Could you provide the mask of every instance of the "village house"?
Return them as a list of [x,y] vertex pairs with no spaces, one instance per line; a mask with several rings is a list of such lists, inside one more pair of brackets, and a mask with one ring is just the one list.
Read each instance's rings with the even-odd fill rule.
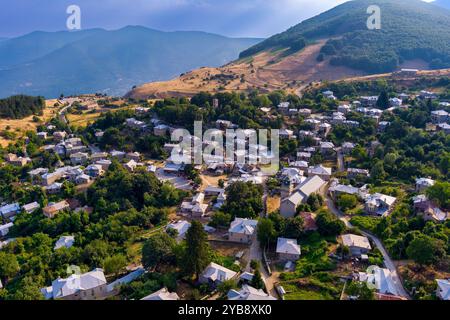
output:
[[131,152],[126,154],[126,159],[133,160],[137,162],[139,162],[141,159],[141,154],[138,152]]
[[85,174],[81,174],[75,178],[75,182],[77,185],[81,185],[90,183],[92,178],[89,175]]
[[384,294],[395,296],[398,296],[398,292],[393,275],[390,270],[384,268],[376,267],[372,269],[368,273],[364,272],[360,272],[358,275],[359,281],[367,283],[379,293]]
[[298,109],[293,108],[288,110],[288,115],[292,117],[293,118],[297,116],[298,114]]
[[295,138],[294,133],[294,131],[286,129],[282,129],[279,131],[279,135],[281,139],[291,139]]
[[225,281],[233,279],[237,276],[237,272],[231,270],[212,262],[205,268],[205,269],[200,276],[199,282],[203,284],[208,284],[212,287],[216,287]]
[[95,162],[95,165],[100,165],[103,170],[104,171],[108,170],[108,169],[112,162],[111,160],[100,160]]
[[308,176],[310,177],[314,176],[318,176],[325,181],[329,181],[331,178],[332,172],[332,168],[326,167],[325,167],[322,165],[316,165],[318,166],[310,167],[308,170]]
[[322,92],[322,96],[323,94],[324,98],[334,100],[336,100],[336,97],[334,96],[334,92],[329,90]]
[[172,293],[165,287],[161,289],[141,299],[141,300],[148,301],[169,301],[180,300],[179,296],[174,292]]
[[236,128],[236,124],[235,126],[231,121],[225,120],[218,119],[215,124],[217,129],[224,130],[229,129]]
[[14,227],[12,222],[9,223],[5,223],[7,224],[0,225],[0,237],[5,237],[9,232],[10,228]]
[[383,121],[379,122],[377,130],[379,131],[377,132],[384,132],[386,129],[390,124],[390,122],[386,121]]
[[48,186],[45,186],[44,188],[47,194],[57,194],[61,192],[63,184],[61,183],[56,182]]
[[441,279],[436,279],[437,285],[436,295],[439,299],[449,301],[450,299],[450,282],[449,280]]
[[166,231],[171,230],[172,230],[176,231],[177,235],[177,241],[180,241],[184,239],[187,231],[188,231],[191,226],[192,225],[188,222],[184,220],[181,220],[170,224],[166,227]]
[[81,139],[81,138],[76,137],[72,137],[67,139],[63,142],[67,145],[76,146],[82,146],[83,144],[82,140]]
[[257,220],[252,220],[240,218],[235,218],[230,227],[228,231],[229,241],[249,244],[252,242],[256,233],[256,229],[258,222]]
[[142,115],[147,114],[150,110],[150,108],[142,107],[136,107],[135,110],[137,114]]
[[154,135],[157,136],[163,137],[167,135],[170,128],[169,126],[164,124],[160,124],[160,125],[155,126],[153,130]]
[[165,173],[172,174],[180,175],[183,171],[185,167],[185,165],[181,163],[177,163],[169,162],[170,161],[166,162],[164,167],[163,170]]
[[4,219],[8,219],[12,218],[19,213],[20,213],[21,209],[19,203],[13,203],[11,204],[7,204],[0,207],[0,214]]
[[31,202],[33,203],[26,204],[22,206],[22,209],[27,213],[31,213],[40,208],[40,204],[37,202]]
[[102,269],[97,268],[90,272],[79,275],[77,274],[73,274],[69,277],[65,279],[59,278],[53,281],[51,286],[46,288],[41,289],[42,294],[44,295],[45,299],[78,300],[95,300],[104,299],[106,295],[106,291],[107,282]]
[[94,162],[98,161],[105,160],[108,158],[108,153],[106,152],[96,152],[91,154],[90,159]]
[[96,136],[97,141],[99,141],[103,138],[104,134],[104,131],[96,131],[94,134],[95,138]]
[[42,175],[46,174],[50,171],[49,170],[48,168],[36,168],[36,169],[29,171],[28,174],[33,182],[34,183],[40,183],[42,179]]
[[70,208],[70,207],[69,203],[65,200],[62,200],[62,201],[55,203],[50,203],[45,207],[43,208],[43,212],[46,217],[49,218],[54,218],[56,215],[57,214],[62,211]]
[[312,156],[312,154],[308,152],[297,152],[297,160],[302,161],[300,160],[310,161],[310,160]]
[[89,158],[89,155],[86,153],[79,152],[71,155],[70,156],[70,160],[73,166],[74,165],[82,165],[86,164]]
[[435,181],[429,178],[420,178],[416,179],[416,186],[415,188],[416,192],[420,193],[424,191],[435,184]]
[[450,124],[446,123],[441,123],[436,126],[436,130],[439,132],[440,131],[444,132],[446,134],[450,134]]
[[205,193],[199,193],[195,195],[194,195],[191,201],[192,202],[182,202],[181,207],[181,212],[184,213],[190,214],[191,216],[200,217],[204,216],[208,208],[208,204],[203,203],[205,197]]
[[362,177],[366,178],[370,176],[369,170],[356,168],[348,168],[347,171],[347,177],[350,179],[356,179],[354,178]]
[[437,110],[431,112],[431,119],[434,124],[439,124],[447,122],[447,121],[449,118],[449,113],[444,110]]
[[65,248],[69,248],[73,246],[75,242],[75,237],[73,236],[61,236],[55,244],[54,249],[55,250],[57,250],[64,247]]
[[53,133],[53,136],[55,140],[59,141],[63,141],[67,135],[67,133],[63,131],[57,131]]
[[361,96],[360,99],[361,105],[365,107],[371,107],[375,106],[378,100],[378,96]]
[[125,158],[126,153],[122,151],[120,151],[114,150],[110,152],[111,157],[120,161],[121,160]]
[[346,118],[344,114],[340,112],[334,112],[332,116],[331,123],[335,125],[339,125],[344,123],[345,120],[346,122]]
[[280,209],[280,213],[284,218],[294,217],[296,214],[298,206],[302,203],[305,203],[311,194],[317,193],[321,193],[326,185],[326,182],[316,175],[308,178],[304,181],[295,189],[291,195],[281,201]]
[[319,129],[318,133],[319,133],[321,137],[326,138],[330,133],[332,129],[332,125],[331,125],[328,123],[321,123],[319,127]]
[[[73,154],[80,153],[86,153],[88,150],[88,148],[82,145],[80,146],[73,146],[69,144],[63,144],[65,145],[61,146],[61,150],[58,151],[58,154],[64,155],[69,157]],[[63,152],[64,149],[65,153],[61,153],[59,152]]]
[[335,147],[333,143],[331,142],[322,142],[320,145],[320,151],[322,155],[327,156],[332,156],[335,151]]
[[365,209],[368,214],[372,214],[384,217],[388,215],[392,210],[397,199],[394,197],[378,193],[366,196],[365,203]]
[[302,108],[298,110],[298,114],[301,116],[307,118],[305,117],[310,117],[312,113],[313,112],[309,109],[305,108]]
[[300,246],[298,244],[296,239],[278,238],[277,243],[276,252],[280,261],[295,261],[299,259],[300,258],[301,250]]
[[339,105],[337,109],[337,111],[345,115],[346,114],[350,112],[351,110],[351,106],[349,105]]
[[231,289],[228,293],[227,296],[228,300],[233,301],[257,301],[272,300],[276,300],[276,298],[266,293],[261,289],[256,289],[250,286],[251,285],[244,284],[240,290]]
[[288,112],[290,104],[289,102],[281,102],[278,106],[278,110],[280,113],[285,115],[289,113]]
[[366,186],[365,186],[361,188],[354,187],[350,185],[346,185],[338,184],[337,182],[333,181],[333,182],[328,190],[333,199],[336,201],[340,195],[345,194],[355,195],[361,198],[365,198],[365,197],[367,193]]
[[318,131],[320,127],[321,121],[316,119],[310,118],[305,120],[305,123],[307,123],[311,129],[311,130],[315,131]]
[[218,196],[226,191],[223,188],[217,187],[210,185],[208,186],[207,186],[203,192],[204,192],[205,196],[209,197],[212,196]]
[[351,154],[353,150],[356,146],[354,143],[348,142],[344,142],[342,145],[342,150],[343,154],[347,155]]
[[418,214],[423,217],[425,221],[433,221],[437,223],[445,222],[446,220],[450,218],[450,213],[440,209],[439,207],[429,200],[427,196],[423,194],[416,196],[412,199],[413,201],[414,208]]
[[341,123],[345,126],[353,128],[355,128],[359,127],[360,123],[358,121],[346,120]]
[[419,95],[418,97],[423,100],[434,100],[438,98],[437,94],[429,91],[423,90],[422,90]]
[[295,162],[290,162],[289,165],[292,168],[298,169],[304,172],[308,171],[309,165],[307,161],[293,161]]
[[14,166],[23,167],[27,165],[29,163],[31,163],[31,159],[28,157],[19,157],[16,155],[11,153],[7,155],[5,159],[8,163]]
[[355,235],[353,234],[346,234],[341,236],[342,244],[347,247],[348,247],[352,256],[360,256],[366,254],[372,249],[369,241],[367,237]]
[[37,132],[37,137],[41,140],[46,140],[48,136],[48,133],[46,132]]
[[137,120],[134,118],[129,118],[128,120],[127,118],[125,124],[129,127],[133,129],[141,130],[145,130],[146,129],[148,125],[145,122]]
[[[97,164],[90,164],[84,171],[84,173],[91,177],[97,177],[101,176],[104,172],[105,171],[102,166],[103,165]],[[98,163],[97,161],[96,163]]]
[[134,171],[138,165],[138,164],[135,160],[131,160],[127,162],[128,163],[123,164],[124,168],[128,171],[130,172],[134,172]]
[[403,103],[404,102],[400,99],[395,97],[394,98],[390,98],[389,101],[389,105],[392,107],[401,107]]
[[42,184],[45,186],[49,186],[59,180],[63,178],[64,174],[65,173],[61,170],[57,170],[56,172],[43,174],[41,178],[42,178]]

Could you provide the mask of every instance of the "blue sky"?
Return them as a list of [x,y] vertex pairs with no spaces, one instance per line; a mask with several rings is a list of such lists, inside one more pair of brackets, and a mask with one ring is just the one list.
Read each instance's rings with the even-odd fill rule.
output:
[[70,4],[75,4],[81,7],[83,29],[98,27],[109,29],[115,29],[128,25],[141,25],[161,30],[171,31],[180,30],[198,30],[238,37],[267,37],[276,33],[281,32],[303,20],[342,3],[347,0],[0,0],[0,37],[12,37],[38,30],[51,31],[64,30],[67,18],[66,9]]

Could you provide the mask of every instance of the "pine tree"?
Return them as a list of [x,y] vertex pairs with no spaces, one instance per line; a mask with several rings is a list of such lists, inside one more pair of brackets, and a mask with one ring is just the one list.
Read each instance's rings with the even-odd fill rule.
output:
[[262,279],[260,271],[257,268],[255,271],[251,282],[251,286],[257,289],[264,289],[265,287],[265,285],[263,279]]
[[389,98],[387,92],[383,90],[378,98],[377,103],[377,107],[379,107],[381,109],[387,109],[389,106]]
[[211,260],[210,253],[210,249],[209,245],[207,241],[207,235],[201,223],[197,221],[193,221],[190,228],[186,233],[186,241],[185,264],[185,272],[191,275],[195,274],[197,280],[200,274],[205,268]]

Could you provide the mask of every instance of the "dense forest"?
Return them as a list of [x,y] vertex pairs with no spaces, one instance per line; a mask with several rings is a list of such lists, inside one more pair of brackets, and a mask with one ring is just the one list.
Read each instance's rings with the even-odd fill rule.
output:
[[0,118],[21,119],[27,117],[31,115],[41,115],[45,106],[45,101],[43,97],[37,97],[22,95],[16,95],[18,96],[13,96],[4,99],[0,99]]
[[[268,49],[291,48],[298,40],[311,42],[317,39],[330,39],[322,49],[321,58],[330,57],[330,63],[334,65],[342,65],[373,73],[393,71],[404,61],[419,58],[428,62],[432,68],[441,68],[450,67],[450,15],[450,11],[416,0],[359,0],[348,2],[313,18],[309,19],[242,52],[240,57],[244,58]],[[381,10],[381,30],[368,30],[367,25],[367,8],[372,5],[378,5]]]

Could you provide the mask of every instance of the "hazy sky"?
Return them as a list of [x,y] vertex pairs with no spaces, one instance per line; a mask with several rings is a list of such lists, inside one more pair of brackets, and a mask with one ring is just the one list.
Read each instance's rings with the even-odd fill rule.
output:
[[51,31],[65,30],[67,16],[66,9],[71,4],[78,5],[81,9],[83,29],[98,27],[109,29],[115,29],[128,25],[141,25],[157,29],[169,31],[180,30],[197,30],[211,32],[230,36],[265,37],[281,32],[303,20],[342,3],[348,0],[0,0],[0,37],[12,37],[38,30]]

